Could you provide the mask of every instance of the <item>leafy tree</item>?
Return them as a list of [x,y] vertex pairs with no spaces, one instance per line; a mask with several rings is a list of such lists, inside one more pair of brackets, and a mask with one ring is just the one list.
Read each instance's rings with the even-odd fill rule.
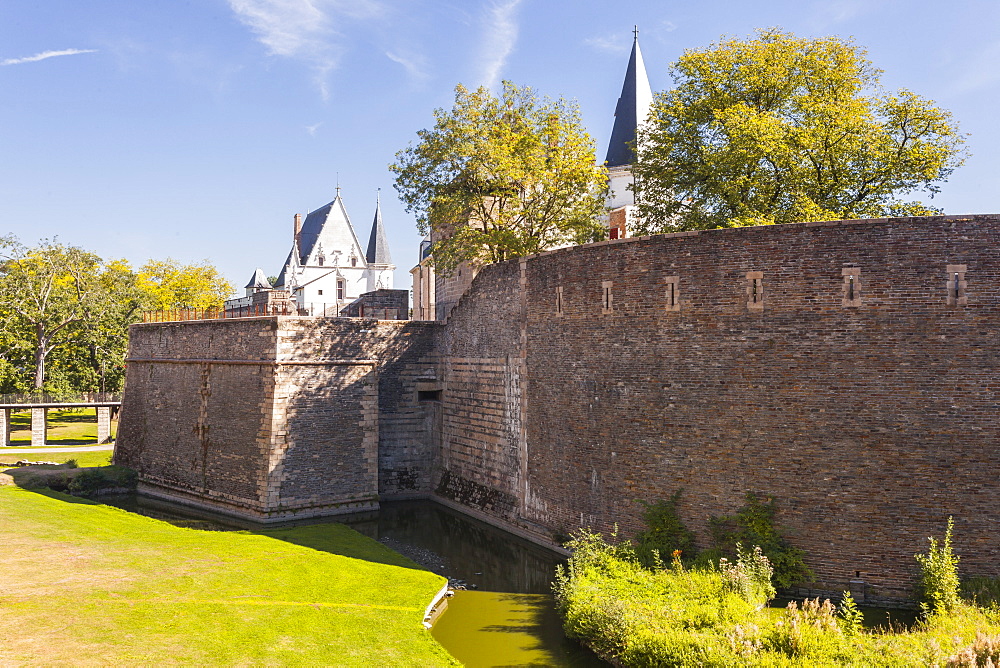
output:
[[952,612],[960,603],[960,582],[958,572],[959,557],[953,553],[952,540],[954,523],[953,518],[949,516],[944,540],[939,544],[935,538],[929,537],[929,549],[927,554],[916,554],[915,557],[921,567],[921,576],[918,590],[921,600],[921,606],[925,614]]
[[115,391],[123,387],[129,325],[140,320],[142,310],[158,308],[211,308],[219,305],[233,290],[213,266],[206,263],[184,266],[172,261],[151,261],[143,267],[143,273],[136,273],[124,259],[105,262],[92,252],[46,240],[33,248],[26,248],[10,236],[0,239],[0,390],[21,392],[30,390],[57,393],[98,390]]
[[197,264],[185,265],[169,258],[165,260],[151,260],[139,269],[138,288],[148,296],[148,307],[154,310],[182,308],[199,309],[210,309],[221,308],[224,302],[234,291],[234,287],[207,260]]
[[701,554],[702,559],[717,560],[721,555],[739,559],[739,545],[759,547],[772,565],[774,584],[780,588],[787,588],[799,583],[812,580],[813,574],[804,561],[804,551],[790,544],[775,521],[777,509],[775,500],[771,498],[762,499],[752,492],[746,492],[746,504],[731,516],[709,518],[714,548]]
[[594,142],[582,127],[577,105],[562,99],[539,98],[532,89],[506,81],[498,98],[482,87],[473,92],[460,85],[455,88],[455,102],[452,110],[435,109],[435,126],[418,132],[419,141],[396,154],[396,162],[389,167],[396,175],[395,186],[409,211],[417,214],[419,232],[434,235],[433,261],[439,272],[447,276],[461,263],[485,264],[535,253],[560,245],[591,240],[604,233],[596,218],[603,209],[606,175],[594,161]]
[[98,278],[98,282],[101,298],[88,303],[82,323],[81,342],[85,350],[84,358],[91,373],[91,384],[101,391],[112,391],[120,389],[124,383],[124,360],[128,346],[128,326],[140,320],[142,310],[149,307],[152,298],[142,291],[138,275],[125,260],[114,260],[105,264]]
[[87,310],[99,296],[99,288],[96,278],[101,258],[79,248],[63,245],[53,241],[44,241],[36,248],[28,249],[8,237],[0,266],[0,307],[5,311],[4,328],[7,334],[20,339],[22,350],[30,350],[33,370],[33,388],[37,391],[43,388],[46,359],[53,349],[69,336],[73,326],[83,319]]
[[759,32],[756,39],[723,41],[703,50],[688,50],[671,68],[677,87],[656,95],[649,122],[643,125],[637,138],[636,193],[645,232],[652,232],[831,219],[930,214],[938,211],[920,203],[901,201],[900,196],[916,191],[939,192],[939,185],[965,160],[964,141],[949,113],[906,89],[890,95],[878,88],[881,71],[873,67],[862,47],[836,37],[805,39],[777,30]]
[[635,538],[637,556],[642,564],[650,568],[658,561],[665,562],[672,559],[675,551],[687,558],[694,557],[695,536],[683,523],[679,516],[677,508],[682,493],[679,489],[668,499],[661,499],[651,503],[640,500],[639,503],[644,507],[643,519],[647,529],[637,534]]

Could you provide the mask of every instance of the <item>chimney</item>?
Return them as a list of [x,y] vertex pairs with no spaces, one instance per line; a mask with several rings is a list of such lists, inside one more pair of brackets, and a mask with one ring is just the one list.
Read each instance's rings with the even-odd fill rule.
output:
[[294,216],[294,239],[296,246],[300,246],[300,240],[302,224],[302,215],[297,212]]

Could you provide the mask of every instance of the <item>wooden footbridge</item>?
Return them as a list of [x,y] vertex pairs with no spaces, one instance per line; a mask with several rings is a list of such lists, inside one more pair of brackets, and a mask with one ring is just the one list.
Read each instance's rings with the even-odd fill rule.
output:
[[0,410],[4,413],[0,417],[0,442],[5,446],[11,445],[11,412],[31,411],[31,446],[42,446],[46,444],[47,430],[47,414],[49,409],[64,410],[78,408],[95,408],[97,423],[97,442],[101,444],[111,442],[111,420],[112,410],[116,411],[121,405],[121,395],[105,393],[91,393],[68,399],[64,398],[48,396],[0,395]]

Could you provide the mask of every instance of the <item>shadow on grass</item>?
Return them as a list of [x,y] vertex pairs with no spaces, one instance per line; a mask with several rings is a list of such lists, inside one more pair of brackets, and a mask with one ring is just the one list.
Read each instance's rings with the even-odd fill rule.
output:
[[[113,506],[131,513],[162,521],[178,527],[202,531],[248,533],[286,542],[315,550],[370,562],[420,570],[429,570],[377,541],[332,518],[322,518],[293,525],[272,528],[259,523],[223,515],[162,500],[138,496],[136,493],[101,495],[89,498],[81,498],[40,486],[38,472],[33,476],[28,473],[29,468],[7,470],[8,474],[15,472],[21,486],[30,491],[68,502]],[[49,476],[59,476],[59,469],[48,466]],[[122,469],[110,465],[101,469]],[[36,470],[42,467],[29,467]]]
[[262,529],[251,532],[320,551],[370,562],[420,570],[427,570],[413,561],[376,541],[355,531],[346,525],[338,522],[327,520],[326,522],[278,529]]
[[[36,446],[40,447],[64,446],[87,445],[102,445],[97,440],[96,434],[95,436],[88,438],[62,437],[47,436],[45,446]],[[10,447],[32,447],[30,438],[28,439],[12,440],[9,444]],[[114,444],[113,437],[110,442],[105,444]],[[0,447],[0,455],[4,452]]]

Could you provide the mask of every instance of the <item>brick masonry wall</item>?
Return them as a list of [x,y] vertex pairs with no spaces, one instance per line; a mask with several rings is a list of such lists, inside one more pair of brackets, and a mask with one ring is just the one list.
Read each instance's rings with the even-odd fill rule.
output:
[[[816,591],[842,591],[852,579],[863,579],[868,601],[908,597],[917,571],[913,553],[926,550],[926,536],[942,534],[948,515],[954,515],[963,572],[1000,575],[1000,450],[1000,359],[996,356],[1000,310],[1000,216],[971,216],[823,223],[711,231],[597,243],[485,268],[449,319],[442,346],[444,381],[456,396],[443,402],[442,471],[474,491],[469,506],[538,532],[565,533],[584,524],[608,531],[615,522],[628,534],[641,528],[639,499],[652,500],[684,489],[680,513],[705,546],[709,516],[735,512],[749,490],[777,498],[779,517],[817,575]],[[521,372],[521,411],[517,417],[499,378]],[[518,450],[505,437],[519,419],[525,434]],[[495,510],[475,501],[493,494],[505,499]],[[954,270],[961,269],[959,299],[954,293]],[[439,488],[438,494],[463,503],[462,496]]]
[[[273,393],[276,328],[274,318],[133,325],[130,329],[130,359],[126,379],[127,396],[122,408],[114,462],[136,469],[147,490],[171,490],[180,497],[198,499],[200,504],[215,508],[236,507],[262,512],[267,473],[265,453],[270,449],[272,432],[267,398]],[[207,363],[211,360],[263,361],[258,364]]]
[[[378,390],[378,493],[386,498],[404,498],[410,496],[426,496],[430,487],[439,417],[437,401],[419,401],[417,387],[422,383],[435,384],[437,376],[434,349],[440,326],[433,322],[387,321],[360,319],[288,318],[283,320],[284,335],[279,350],[280,354],[302,360],[322,359],[371,360],[377,362]],[[323,377],[316,379],[316,388],[322,388]]]
[[[269,317],[133,326],[116,461],[139,471],[142,492],[262,520],[346,512],[377,506],[378,495],[426,493],[430,486],[436,409],[417,402],[416,378],[435,372],[426,358],[439,326],[429,323],[379,323],[371,320]],[[388,472],[380,478],[380,465]]]
[[518,521],[519,499],[523,497],[524,430],[522,405],[524,373],[523,344],[524,325],[520,266],[516,261],[482,268],[471,288],[453,310],[441,338],[439,367],[444,386],[441,409],[440,468],[434,482],[435,494],[439,497],[511,522]]
[[409,319],[409,292],[405,290],[382,289],[362,294],[360,297],[341,309],[340,315],[346,317],[363,317],[384,319],[403,320]]

